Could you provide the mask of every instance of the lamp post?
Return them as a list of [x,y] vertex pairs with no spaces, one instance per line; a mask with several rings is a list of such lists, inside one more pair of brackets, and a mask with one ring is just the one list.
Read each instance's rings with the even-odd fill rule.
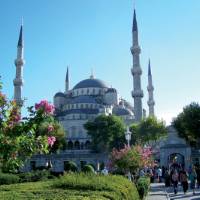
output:
[[128,147],[130,147],[131,133],[128,126],[127,127],[125,134],[125,137],[127,141]]

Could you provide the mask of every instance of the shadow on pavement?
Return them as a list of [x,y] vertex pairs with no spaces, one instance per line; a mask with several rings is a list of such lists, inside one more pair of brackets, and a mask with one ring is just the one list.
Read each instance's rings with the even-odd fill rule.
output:
[[187,198],[189,200],[189,199],[194,200],[200,200],[200,197],[192,198],[193,197],[200,195],[200,193],[196,193],[194,196],[191,192],[191,194],[175,194],[177,195],[173,194],[169,195],[170,199],[171,200],[176,200],[184,198]]

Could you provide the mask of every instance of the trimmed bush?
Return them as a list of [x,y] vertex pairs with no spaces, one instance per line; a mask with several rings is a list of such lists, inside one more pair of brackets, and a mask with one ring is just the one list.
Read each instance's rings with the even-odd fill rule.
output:
[[16,184],[8,185],[4,185],[0,186],[0,197],[3,197],[4,200],[16,200],[29,199],[52,200],[59,200],[63,199],[72,200],[139,200],[139,196],[135,185],[125,178],[121,176],[114,176],[110,175],[106,176],[100,175],[88,174],[80,173],[82,174],[74,173],[69,173],[57,179],[41,182],[33,182]]
[[85,165],[82,170],[82,172],[89,173],[94,173],[95,172],[93,166],[89,165]]
[[67,174],[54,181],[53,186],[54,189],[59,189],[68,190],[70,189],[76,191],[86,191],[92,194],[97,194],[97,199],[101,199],[101,195],[102,195],[107,198],[105,199],[119,200],[123,199],[124,200],[138,200],[140,199],[138,193],[138,192],[134,184],[127,179],[121,176],[110,175],[106,176],[102,175],[87,174],[81,173],[80,174],[76,173],[74,174]]
[[45,180],[54,178],[54,176],[50,174],[50,172],[46,170],[39,170],[30,172],[26,173],[23,173],[19,174],[20,180],[20,182],[33,182]]
[[141,199],[145,199],[144,198],[147,194],[149,189],[150,183],[150,179],[147,177],[140,177],[137,181],[136,185],[139,195]]
[[67,161],[69,162],[65,163],[64,168],[65,171],[70,171],[74,172],[78,171],[78,168],[75,162],[71,161]]
[[13,174],[0,173],[0,185],[7,184],[11,184],[18,183],[20,179],[19,178],[17,175]]

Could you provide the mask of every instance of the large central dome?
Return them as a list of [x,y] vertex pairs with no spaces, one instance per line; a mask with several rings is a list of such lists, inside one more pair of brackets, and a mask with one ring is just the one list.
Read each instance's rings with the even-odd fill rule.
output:
[[77,84],[75,85],[73,89],[86,88],[92,88],[90,87],[95,88],[108,88],[107,84],[103,81],[99,79],[89,78],[91,79],[86,79],[81,81]]

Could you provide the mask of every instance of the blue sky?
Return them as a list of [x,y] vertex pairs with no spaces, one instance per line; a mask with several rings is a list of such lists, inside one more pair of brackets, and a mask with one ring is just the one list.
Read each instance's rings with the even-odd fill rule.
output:
[[[16,57],[16,48],[19,32],[21,17],[23,16],[24,22],[25,56],[26,63],[24,69],[24,76],[25,84],[23,90],[23,96],[27,98],[26,106],[30,106],[42,99],[46,99],[52,102],[54,94],[58,91],[63,91],[67,64],[70,68],[70,86],[72,87],[81,80],[89,78],[92,67],[96,77],[104,80],[113,87],[117,88],[121,96],[133,103],[131,92],[133,85],[132,77],[130,71],[132,64],[132,59],[130,51],[131,42],[131,31],[133,11],[133,0],[36,0],[32,1],[22,0],[1,0],[0,13],[0,24],[1,30],[0,45],[0,72],[4,86],[3,90],[9,98],[13,98],[13,81],[15,74],[14,60]],[[142,87],[144,91],[143,105],[147,110],[147,66],[149,57],[151,58],[153,79],[155,91],[155,109],[157,117],[165,119],[169,123],[170,119],[178,114],[182,109],[186,105],[193,101],[200,102],[199,84],[200,80],[200,62],[199,58],[200,46],[200,16],[199,12],[200,8],[200,0],[136,0],[136,8],[139,32],[139,40],[142,51],[141,58],[141,66],[143,70],[142,79]]]

